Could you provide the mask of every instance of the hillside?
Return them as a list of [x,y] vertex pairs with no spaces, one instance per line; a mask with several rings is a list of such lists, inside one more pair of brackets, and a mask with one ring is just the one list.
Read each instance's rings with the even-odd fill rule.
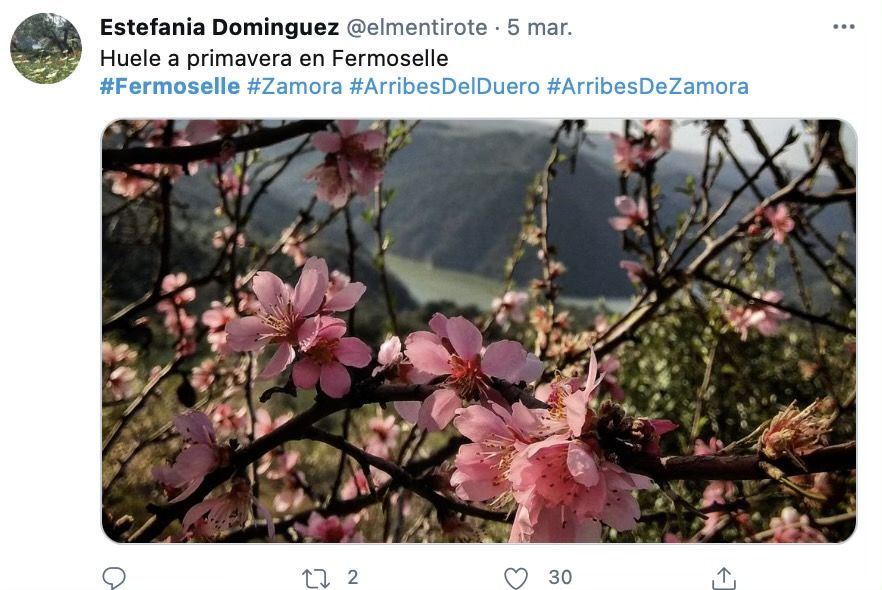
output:
[[[414,130],[413,141],[388,164],[385,185],[397,193],[385,216],[385,225],[394,237],[392,254],[435,267],[470,273],[498,280],[516,234],[526,187],[547,159],[552,126],[543,122],[509,121],[424,121]],[[613,199],[618,193],[618,179],[611,165],[612,147],[605,135],[592,133],[580,152],[574,174],[565,165],[552,186],[551,237],[570,272],[562,280],[567,295],[579,297],[621,297],[633,294],[633,288],[618,265],[621,255],[620,235],[609,227],[608,218],[615,214]],[[302,181],[303,174],[317,161],[317,153],[297,160],[274,185],[255,211],[253,234],[277,235],[312,193],[310,185]],[[671,204],[660,212],[663,223],[674,223],[673,214],[686,208],[686,198],[676,192],[689,174],[700,175],[702,161],[699,155],[674,150],[659,163],[657,178]],[[188,205],[188,215],[195,227],[210,223],[215,194],[204,167],[196,177],[181,180],[176,189],[177,198]],[[829,238],[851,229],[845,206],[828,208],[818,222]],[[732,165],[725,165],[712,198],[719,199],[742,182]],[[365,223],[357,221],[357,236],[373,249],[373,236]],[[343,226],[337,223],[322,239],[343,242]],[[756,202],[747,194],[729,215],[740,215]],[[536,272],[536,261],[529,259],[518,277],[522,283]],[[286,144],[263,151],[266,159],[292,147]],[[760,180],[764,190],[774,190],[769,177]]]

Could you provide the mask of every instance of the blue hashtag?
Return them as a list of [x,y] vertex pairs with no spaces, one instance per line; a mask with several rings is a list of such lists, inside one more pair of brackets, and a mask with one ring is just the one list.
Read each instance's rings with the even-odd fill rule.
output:
[[554,77],[549,80],[548,85],[548,93],[553,95],[558,93],[560,89],[561,85],[561,81],[559,77]]
[[258,94],[260,87],[260,78],[254,77],[249,80],[247,88],[247,92],[250,94]]
[[105,77],[100,84],[100,93],[104,95],[111,94],[113,89],[114,83],[114,79],[110,77]]
[[350,86],[351,90],[351,94],[357,95],[360,94],[363,86],[363,78],[353,78]]

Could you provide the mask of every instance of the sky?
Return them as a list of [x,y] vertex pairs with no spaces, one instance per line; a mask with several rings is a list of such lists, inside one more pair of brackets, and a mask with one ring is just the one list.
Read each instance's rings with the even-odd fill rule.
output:
[[[755,127],[766,140],[767,145],[772,149],[782,143],[789,128],[793,127],[802,137],[798,144],[779,157],[778,161],[796,168],[805,168],[808,164],[808,158],[804,149],[798,146],[807,142],[813,142],[813,137],[806,133],[801,119],[751,119]],[[704,152],[706,139],[702,134],[702,126],[685,121],[676,123],[673,140],[673,149],[700,153]],[[740,122],[731,119],[728,127],[731,133],[730,142],[734,152],[744,161],[756,161],[761,160],[748,136],[742,131]],[[588,119],[588,132],[622,132],[622,119]],[[843,129],[843,144],[850,162],[856,162],[856,136],[852,127],[846,123]]]

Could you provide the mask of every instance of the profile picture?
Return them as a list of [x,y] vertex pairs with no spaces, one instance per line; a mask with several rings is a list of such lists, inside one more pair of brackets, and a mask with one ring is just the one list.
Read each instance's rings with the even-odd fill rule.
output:
[[54,84],[66,79],[76,69],[81,57],[81,39],[75,27],[64,17],[51,13],[37,13],[21,22],[14,32],[10,44],[10,54],[15,67],[26,79],[39,84]]

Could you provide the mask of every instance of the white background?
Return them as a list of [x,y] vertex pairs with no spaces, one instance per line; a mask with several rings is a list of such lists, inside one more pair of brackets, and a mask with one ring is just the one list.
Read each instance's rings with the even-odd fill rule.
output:
[[[187,546],[118,546],[106,539],[100,527],[99,303],[100,293],[100,134],[108,122],[118,118],[567,117],[732,117],[843,118],[858,130],[860,297],[865,303],[880,286],[876,257],[882,245],[875,219],[880,216],[881,14],[879,1],[657,1],[550,3],[488,3],[448,1],[426,9],[416,2],[237,3],[224,7],[183,2],[3,2],[0,38],[7,40],[19,22],[36,11],[55,11],[70,19],[83,37],[84,55],[78,70],[62,84],[42,87],[20,78],[7,57],[0,57],[4,108],[2,153],[4,172],[0,253],[3,274],[0,298],[3,379],[0,502],[0,589],[106,589],[100,574],[107,565],[123,566],[129,574],[123,590],[178,589],[302,588],[304,567],[327,568],[333,588],[345,588],[345,570],[359,569],[360,590],[422,588],[505,589],[501,571],[512,565],[531,570],[526,589],[547,588],[547,569],[572,569],[575,588],[683,590],[709,588],[714,574],[723,564],[736,574],[739,590],[878,588],[880,545],[880,399],[871,361],[859,363],[859,518],[856,534],[845,544],[824,546],[719,545],[459,546],[319,546],[315,545]],[[554,75],[626,77],[679,75],[750,80],[751,96],[707,97],[322,97],[100,97],[98,60],[99,47],[118,49],[272,51],[418,49],[429,46],[448,53],[451,65],[444,71],[360,72],[388,76],[482,75],[516,79]],[[99,37],[99,18],[151,18],[209,20],[214,17],[245,20],[317,18],[344,21],[354,17],[481,19],[489,22],[492,35],[475,39],[418,39],[150,38]],[[564,38],[511,38],[492,30],[511,18],[570,21],[575,35]],[[861,360],[879,357],[880,306],[863,304],[859,317]],[[355,72],[299,70],[254,73],[308,79],[347,78]],[[166,73],[174,77],[210,77],[215,71]],[[855,31],[833,30],[833,22],[856,23]],[[162,77],[161,73],[143,70],[144,78]],[[135,79],[138,71],[117,72]]]

